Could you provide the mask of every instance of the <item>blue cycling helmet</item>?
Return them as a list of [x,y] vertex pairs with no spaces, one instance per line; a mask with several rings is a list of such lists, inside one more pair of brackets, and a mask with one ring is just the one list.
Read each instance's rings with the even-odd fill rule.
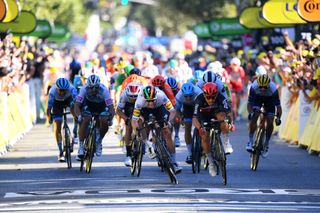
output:
[[65,78],[60,78],[56,80],[56,87],[59,89],[64,90],[69,89],[70,85],[70,82]]
[[184,83],[181,88],[183,95],[193,95],[194,91],[194,85],[191,83]]
[[175,78],[171,77],[169,77],[169,79],[168,77],[166,81],[167,83],[171,88],[171,89],[175,90],[176,88],[177,90],[178,84]]

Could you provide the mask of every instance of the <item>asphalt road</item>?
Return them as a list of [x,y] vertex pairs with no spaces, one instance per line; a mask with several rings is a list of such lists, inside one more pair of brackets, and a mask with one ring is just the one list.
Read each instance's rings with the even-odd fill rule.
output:
[[[119,212],[209,212],[213,211],[226,212],[320,212],[320,157],[313,155],[308,155],[307,151],[297,147],[293,147],[274,137],[271,142],[269,156],[261,160],[257,171],[253,172],[249,167],[249,155],[245,150],[245,145],[247,141],[247,130],[246,121],[237,123],[237,131],[229,136],[235,152],[228,156],[227,162],[228,184],[224,187],[220,176],[212,177],[204,169],[198,174],[192,174],[191,166],[185,163],[186,149],[183,141],[181,147],[177,148],[177,158],[183,168],[182,173],[178,175],[179,185],[170,184],[168,177],[157,166],[156,162],[145,156],[140,177],[131,176],[129,168],[124,166],[124,155],[122,150],[119,146],[118,138],[112,128],[103,141],[104,146],[103,156],[94,158],[92,172],[88,174],[79,171],[79,163],[73,158],[73,169],[66,169],[66,163],[57,162],[57,150],[54,139],[52,129],[40,124],[36,125],[10,152],[0,158],[0,212],[104,212],[108,211]],[[183,138],[183,128],[179,138]]]

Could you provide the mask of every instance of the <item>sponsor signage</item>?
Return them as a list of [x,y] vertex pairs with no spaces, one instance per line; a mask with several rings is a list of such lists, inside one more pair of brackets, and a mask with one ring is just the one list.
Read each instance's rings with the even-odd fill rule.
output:
[[210,30],[209,32],[209,27],[207,23],[202,23],[195,25],[193,28],[194,33],[199,37],[204,38],[206,38],[211,37]]
[[20,7],[19,3],[15,0],[5,0],[5,1],[7,5],[5,18],[4,16],[4,19],[0,22],[7,23],[14,21],[19,15],[20,11]]
[[12,33],[19,33],[24,34],[33,32],[36,27],[37,23],[36,17],[35,16],[32,12],[26,11],[21,11],[20,15],[14,22],[6,23],[0,23],[0,31],[5,31],[10,29]]
[[320,0],[299,0],[298,2],[297,11],[298,9],[298,14],[305,20],[309,22],[320,22]]
[[250,29],[254,29],[273,28],[288,27],[291,25],[276,24],[272,24],[268,22],[263,18],[262,11],[262,7],[249,7],[245,9],[241,12],[240,19],[239,19],[241,24],[245,27]]
[[303,24],[307,22],[301,18],[298,13],[297,8],[297,0],[284,0],[286,1],[280,0],[272,0],[267,2],[263,5],[262,11],[263,17],[263,18],[269,22],[273,24]]
[[45,38],[49,37],[51,34],[52,29],[51,28],[51,24],[46,20],[37,20],[37,24],[35,30],[31,33],[26,36],[32,36],[36,37]]
[[238,18],[228,18],[226,19],[215,19],[209,22],[209,29],[211,34],[216,36],[227,35],[238,35],[245,34],[251,31],[243,27],[240,23]]

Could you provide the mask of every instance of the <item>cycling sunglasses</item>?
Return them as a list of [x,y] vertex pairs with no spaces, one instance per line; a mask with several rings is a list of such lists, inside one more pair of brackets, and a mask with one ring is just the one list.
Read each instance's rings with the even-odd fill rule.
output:
[[205,96],[207,95],[203,96],[208,100],[215,100],[217,98],[214,96]]
[[128,95],[128,97],[132,99],[136,99],[137,97],[137,95]]
[[66,94],[67,92],[67,90],[63,89],[58,89],[58,92],[61,94]]
[[100,86],[101,85],[96,85],[88,88],[93,89],[97,90]]
[[259,86],[259,89],[268,89],[268,86]]
[[151,103],[155,102],[155,99],[151,100],[146,100],[146,102]]
[[190,98],[194,95],[184,95],[185,98]]

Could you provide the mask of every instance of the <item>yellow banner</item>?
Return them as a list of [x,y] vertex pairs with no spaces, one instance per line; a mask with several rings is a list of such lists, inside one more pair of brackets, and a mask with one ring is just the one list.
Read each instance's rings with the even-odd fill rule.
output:
[[2,152],[6,150],[6,147],[8,143],[9,139],[8,130],[9,132],[8,125],[8,98],[7,93],[3,92],[0,92],[0,122],[1,126],[0,131],[0,152]]
[[15,0],[5,0],[7,4],[7,9],[5,18],[1,21],[4,23],[8,23],[14,21],[19,15],[20,11],[20,7],[17,1]]
[[307,21],[312,22],[319,22],[320,20],[320,0],[299,0],[298,3],[298,8],[297,6],[298,13],[301,17]]
[[7,5],[5,1],[6,0],[0,0],[0,22],[5,18],[7,9]]
[[263,5],[262,11],[263,17],[263,18],[269,22],[273,24],[302,24],[306,23],[299,15],[297,11],[297,0],[284,0],[286,1],[280,0],[272,0],[267,2]]
[[271,28],[289,27],[291,25],[270,24],[272,23],[267,22],[262,16],[262,7],[249,7],[245,9],[244,9],[241,14],[239,19],[241,24],[245,27],[251,29]]

